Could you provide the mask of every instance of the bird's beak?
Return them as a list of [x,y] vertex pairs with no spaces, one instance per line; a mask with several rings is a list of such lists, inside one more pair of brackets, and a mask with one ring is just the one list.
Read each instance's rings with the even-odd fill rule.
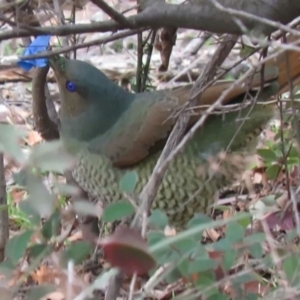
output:
[[53,69],[55,76],[58,81],[64,77],[65,77],[65,58],[62,57],[58,55],[54,55],[56,56],[53,56],[48,59],[50,67]]

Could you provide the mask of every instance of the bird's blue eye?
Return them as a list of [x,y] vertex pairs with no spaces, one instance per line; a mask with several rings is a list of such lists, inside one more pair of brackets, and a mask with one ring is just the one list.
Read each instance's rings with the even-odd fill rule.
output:
[[70,92],[75,92],[76,90],[76,86],[73,82],[69,81],[67,81],[66,84],[66,89]]

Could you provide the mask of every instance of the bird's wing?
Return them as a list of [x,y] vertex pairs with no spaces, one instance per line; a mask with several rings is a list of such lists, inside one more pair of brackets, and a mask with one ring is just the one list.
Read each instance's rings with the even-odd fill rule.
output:
[[[191,85],[182,87],[171,90],[164,90],[148,93],[137,94],[136,99],[130,108],[123,116],[112,130],[106,136],[102,137],[102,144],[104,152],[112,161],[116,167],[130,167],[140,162],[150,154],[159,150],[163,147],[169,134],[177,119],[176,117],[178,112],[187,101]],[[248,90],[260,88],[262,83],[266,84],[275,81],[279,84],[279,90],[277,94],[287,91],[290,87],[289,83],[291,80],[295,83],[300,82],[300,53],[296,51],[286,51],[279,54],[273,59],[267,61],[263,72],[259,71],[253,76],[249,76],[248,82],[241,86],[235,86],[223,100],[223,104],[229,103],[233,100],[243,101],[244,95]],[[198,98],[197,106],[205,106],[200,110],[204,110],[210,105],[216,101],[221,95],[232,83],[232,81],[220,81],[205,90],[201,97]],[[198,113],[190,118],[190,126],[199,119],[199,110],[194,110]]]
[[[113,128],[90,144],[91,151],[97,151],[98,149],[112,160],[113,164],[118,167],[129,167],[138,163],[144,159],[150,154],[162,149],[170,132],[176,121],[180,109],[186,104],[191,85],[171,90],[164,90],[153,92],[149,92],[138,94],[130,107],[122,116]],[[249,84],[235,87],[224,100],[223,103],[227,103],[241,95],[239,102],[243,101],[245,93],[250,89],[258,89],[263,81],[265,85],[277,79],[278,75],[276,68],[270,67],[265,70],[264,75],[264,80],[261,82],[261,73],[259,72],[249,79]],[[231,81],[221,81],[210,87],[203,93],[202,97],[198,97],[197,106],[205,106],[200,109],[195,109],[196,114],[191,117],[189,127],[198,120],[200,112],[205,110],[207,106],[213,104],[220,96],[233,82]]]

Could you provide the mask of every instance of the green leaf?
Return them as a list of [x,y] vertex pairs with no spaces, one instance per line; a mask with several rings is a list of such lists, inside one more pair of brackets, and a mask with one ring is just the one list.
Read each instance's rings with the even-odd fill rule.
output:
[[217,262],[210,258],[198,258],[189,262],[189,274],[200,273],[205,271],[212,270],[216,267]]
[[207,300],[229,300],[231,299],[230,296],[224,295],[226,294],[216,293],[218,294],[214,294],[207,298]]
[[[118,270],[113,268],[106,272],[104,272],[97,277],[91,285],[93,289],[96,289],[103,290],[107,288],[107,284],[110,280],[111,278],[117,274]],[[85,292],[85,291],[86,290],[82,291]]]
[[64,148],[61,140],[56,140],[35,145],[32,149],[30,154],[29,159],[30,164],[42,170],[63,173],[67,169],[69,169],[73,165],[75,161],[72,156],[68,154]]
[[271,206],[276,205],[276,199],[275,195],[269,194],[271,195],[268,195],[260,199],[260,201],[261,201],[267,206]]
[[257,149],[257,153],[262,157],[264,161],[269,162],[275,162],[277,161],[277,157],[273,150],[269,149]]
[[232,245],[233,246],[231,241],[226,238],[224,238],[218,241],[213,245],[213,249],[217,251],[227,251],[232,249]]
[[249,216],[246,217],[239,220],[237,220],[237,223],[243,227],[243,228],[247,228],[250,223],[252,222],[252,218]]
[[269,166],[266,170],[266,173],[269,179],[274,180],[278,175],[281,169],[281,167],[277,165],[273,165]]
[[8,258],[5,259],[5,260],[0,263],[0,272],[2,275],[6,275],[8,276],[13,275],[11,274],[15,272],[15,268],[16,268],[15,264],[13,264],[12,260]]
[[191,274],[189,271],[191,262],[190,261],[188,258],[186,258],[177,265],[177,269],[179,270],[182,275],[182,276],[187,277]]
[[44,244],[37,244],[29,247],[27,252],[28,252],[29,257],[33,259],[37,258],[38,257],[45,251],[46,251],[46,250],[48,246],[45,242]]
[[249,248],[248,247],[250,253],[252,257],[257,259],[262,258],[263,254],[263,250],[261,244],[255,243],[257,244],[250,245]]
[[17,264],[24,254],[25,254],[28,244],[33,233],[33,230],[27,230],[20,234],[15,236],[8,240],[5,247],[5,255],[6,257],[11,259],[13,264]]
[[45,284],[38,286],[34,286],[30,288],[28,293],[26,295],[25,300],[39,300],[43,298],[46,295],[56,290],[56,288],[54,285],[50,284]]
[[40,217],[37,212],[33,209],[32,204],[27,200],[29,199],[23,199],[18,205],[21,212],[29,219],[30,219],[31,225],[36,225],[37,227],[40,223]]
[[58,234],[58,231],[60,227],[60,221],[61,217],[59,211],[56,210],[50,217],[43,225],[42,232],[43,237],[46,239],[50,240],[50,239]]
[[203,291],[201,290],[206,290],[208,294],[205,294],[206,297],[209,297],[210,295],[214,295],[217,293],[218,293],[216,289],[214,291],[213,287],[212,289],[207,289],[207,287],[211,287],[215,286],[216,278],[213,270],[209,270],[200,274],[202,275],[198,277],[200,278],[196,281],[196,286],[198,290]]
[[61,260],[62,259],[63,266],[67,266],[68,261],[72,260],[75,264],[79,264],[90,254],[93,249],[92,245],[91,244],[84,241],[77,241],[68,246],[62,254]]
[[161,241],[166,239],[166,237],[162,232],[158,231],[150,231],[147,233],[147,237],[148,245],[153,245]]
[[292,283],[295,283],[295,280],[299,279],[299,264],[300,264],[299,260],[299,256],[295,254],[291,254],[282,260],[282,267],[289,283],[293,285]]
[[243,58],[247,57],[254,52],[255,49],[252,47],[245,45],[240,49],[240,56]]
[[190,252],[196,250],[198,245],[199,241],[197,241],[197,239],[192,238],[188,237],[188,238],[181,240],[177,242],[173,243],[172,248],[176,251],[182,254],[187,254],[185,253]]
[[156,209],[152,211],[150,216],[148,220],[149,225],[151,226],[151,225],[155,227],[160,229],[164,229],[168,223],[168,218],[166,214],[162,211],[158,209]]
[[29,194],[28,200],[34,210],[38,213],[41,218],[49,218],[51,214],[52,214],[55,207],[55,198],[51,195],[49,191],[44,184],[41,178],[37,177],[37,176],[30,173],[28,173],[27,176],[27,184],[26,186],[28,190]]
[[129,216],[133,214],[135,210],[131,203],[127,201],[123,200],[124,201],[121,201],[109,204],[106,206],[103,212],[102,220],[105,222],[113,222],[119,220],[120,220],[125,217]]
[[227,251],[225,252],[223,256],[223,263],[222,267],[226,270],[230,270],[234,265],[236,262],[237,251],[235,249],[231,249],[233,250]]
[[246,228],[241,226],[238,222],[231,222],[227,224],[226,229],[226,239],[227,239],[233,243],[237,242],[243,239],[244,238],[245,230]]
[[265,233],[261,232],[257,232],[257,233],[252,234],[244,238],[244,243],[248,245],[258,243],[262,243],[264,242],[266,238]]
[[128,171],[121,179],[119,183],[119,188],[125,192],[131,193],[132,192],[133,192],[138,181],[138,175],[136,171]]
[[74,211],[79,215],[82,216],[94,216],[98,218],[100,217],[100,212],[98,208],[97,208],[95,204],[85,200],[75,200],[73,204]]
[[232,281],[235,285],[240,286],[242,284],[255,280],[254,274],[252,273],[240,274],[238,272],[234,278],[232,278]]
[[287,160],[287,164],[290,166],[298,165],[299,163],[299,158],[297,157],[288,157]]
[[[154,245],[167,238],[161,231],[149,231],[147,234],[147,242],[148,246],[150,246]],[[172,251],[167,247],[159,251],[157,251],[154,255],[154,256],[157,262],[162,264],[169,260],[166,259],[171,257],[171,253],[169,253],[174,251],[172,249]]]
[[208,216],[204,214],[196,213],[192,219],[188,222],[187,227],[190,228],[203,224],[207,224],[211,222],[212,220],[212,219],[208,217]]
[[78,187],[74,186],[74,185],[56,182],[55,183],[54,181],[53,186],[57,191],[58,194],[64,196],[77,196],[79,192],[79,191]]
[[8,154],[16,161],[21,164],[23,164],[26,160],[26,156],[21,147],[19,144],[20,137],[21,138],[25,137],[26,133],[24,130],[12,125],[4,124],[0,124],[0,152],[3,152]]

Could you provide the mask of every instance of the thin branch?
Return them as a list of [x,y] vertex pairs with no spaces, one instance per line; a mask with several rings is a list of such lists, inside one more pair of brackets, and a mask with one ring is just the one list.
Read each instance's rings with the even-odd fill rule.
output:
[[[233,18],[233,15],[239,17],[249,32],[257,27],[259,22],[261,31],[267,35],[273,32],[277,29],[292,33],[297,36],[300,36],[299,32],[284,24],[291,22],[300,15],[300,4],[299,0],[289,0],[288,10],[286,4],[286,0],[278,0],[275,6],[272,0],[266,0],[262,2],[256,2],[245,0],[223,0],[218,2],[227,8],[222,11],[209,1],[198,1],[194,4],[177,5],[164,3],[149,6],[139,14],[126,18],[131,25],[131,29],[145,27],[157,28],[166,27],[177,27],[195,29],[217,33],[222,33],[239,34],[244,33]],[[62,36],[73,34],[114,31],[121,30],[129,27],[111,20],[89,24],[66,25],[60,26],[47,26],[39,30],[40,34],[46,34]],[[30,36],[36,28],[34,26],[31,30],[19,27],[11,30],[7,30],[0,33],[0,41],[12,38]]]
[[91,0],[91,2],[95,4],[97,6],[114,20],[120,24],[125,26],[129,28],[133,27],[132,26],[131,22],[127,19],[121,14],[106,3],[105,1],[101,0]]
[[93,40],[89,42],[77,44],[70,46],[65,47],[55,50],[40,52],[39,54],[24,56],[23,56],[18,59],[23,59],[44,58],[49,57],[60,54],[66,53],[72,51],[76,49],[80,49],[101,44],[103,44],[117,40],[123,38],[134,35],[146,29],[141,29],[127,30],[125,31],[113,34],[111,36],[97,39]]
[[4,158],[2,152],[0,155],[0,204],[2,208],[1,207],[0,216],[0,262],[4,261],[5,255],[5,249],[6,243],[9,237],[9,221],[7,204],[6,189],[5,175],[4,164]]

